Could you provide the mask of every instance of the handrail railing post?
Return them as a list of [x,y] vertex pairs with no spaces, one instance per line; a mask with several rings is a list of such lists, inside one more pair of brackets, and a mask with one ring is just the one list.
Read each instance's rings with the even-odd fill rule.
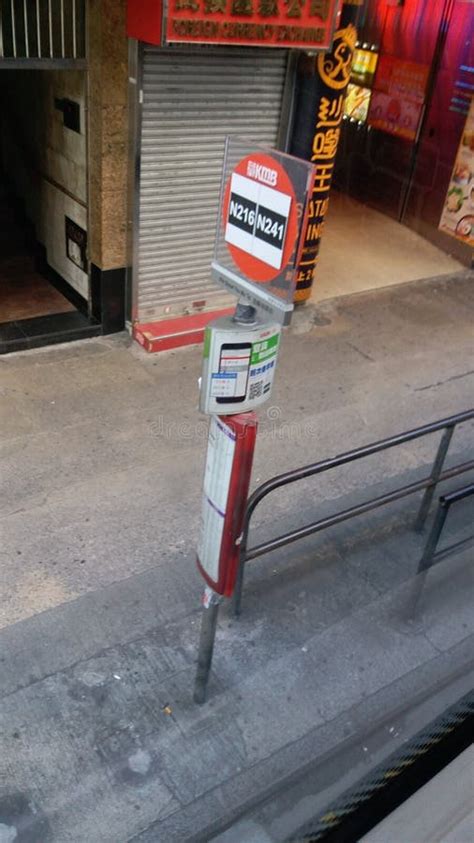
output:
[[449,508],[442,497],[439,502],[437,510],[433,524],[425,545],[423,553],[419,563],[417,574],[420,574],[432,566],[433,559],[446,519]]
[[440,476],[453,434],[455,427],[455,423],[446,428],[441,438],[437,453],[434,461],[430,479],[430,484],[426,489],[422,499],[418,513],[414,524],[414,528],[417,533],[423,530],[425,523]]
[[417,613],[427,574],[433,562],[433,558],[445,523],[449,508],[444,502],[442,497],[438,504],[437,511],[420,560],[414,582],[413,593],[410,601],[411,605],[410,614],[411,619],[414,619]]
[[239,563],[232,603],[233,612],[235,617],[239,617],[241,613],[241,605],[244,577],[244,572],[246,551],[247,539],[247,531],[244,527],[244,531],[239,551]]
[[[342,521],[421,490],[425,490],[414,526],[417,531],[422,531],[438,483],[474,468],[474,460],[443,470],[444,463],[454,431],[457,425],[474,418],[474,408],[465,411],[431,424],[425,425],[310,465],[275,476],[255,489],[247,502],[239,554],[239,563],[232,603],[234,615],[238,617],[241,613],[242,595],[247,561],[298,539],[305,537]],[[438,448],[429,477],[340,513],[330,518],[326,518],[262,544],[248,548],[248,540],[251,518],[257,506],[268,494],[293,482],[317,475],[334,468],[439,431],[443,431]]]

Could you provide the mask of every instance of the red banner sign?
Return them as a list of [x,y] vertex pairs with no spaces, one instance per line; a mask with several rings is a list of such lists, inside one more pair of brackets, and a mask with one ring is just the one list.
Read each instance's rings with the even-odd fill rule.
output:
[[[341,6],[341,0],[169,0],[164,29],[164,43],[209,43],[229,45],[293,48],[315,48],[327,51],[331,47],[337,13]],[[128,35],[150,43],[157,43],[158,30],[156,13],[149,14],[153,0],[128,0]],[[161,7],[161,0],[154,0],[157,8]],[[147,28],[147,17],[151,23]]]
[[407,61],[386,55],[380,57],[375,80],[375,89],[372,95],[369,116],[369,122],[372,127],[412,141],[416,139],[427,83],[429,71],[428,65]]
[[325,50],[330,47],[335,25],[335,16],[340,0],[170,0],[166,26],[166,39],[167,43],[180,42],[212,43],[230,45],[270,46],[283,47],[317,47]]

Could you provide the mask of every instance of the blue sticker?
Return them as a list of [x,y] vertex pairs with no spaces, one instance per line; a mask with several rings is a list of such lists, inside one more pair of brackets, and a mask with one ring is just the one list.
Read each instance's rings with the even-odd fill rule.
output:
[[229,372],[225,373],[212,373],[212,379],[221,380],[226,380],[230,379],[235,380],[237,377],[237,373],[232,372]]

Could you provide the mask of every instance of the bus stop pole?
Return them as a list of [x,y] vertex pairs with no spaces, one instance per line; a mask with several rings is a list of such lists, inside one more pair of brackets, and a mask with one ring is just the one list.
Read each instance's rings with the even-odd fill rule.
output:
[[223,598],[207,586],[204,593],[203,604],[204,608],[202,614],[198,656],[193,698],[195,703],[202,704],[206,701],[207,691],[207,687],[212,661],[216,631],[219,608]]
[[444,430],[433,465],[430,480],[430,484],[425,490],[415,522],[414,527],[415,531],[421,533],[423,530],[438,482],[444,465],[444,463],[455,428],[455,425],[451,425]]

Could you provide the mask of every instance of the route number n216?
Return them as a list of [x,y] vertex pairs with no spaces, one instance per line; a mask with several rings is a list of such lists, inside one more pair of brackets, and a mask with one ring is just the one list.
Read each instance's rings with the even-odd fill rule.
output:
[[229,217],[247,223],[251,226],[253,226],[255,221],[255,209],[235,201],[231,199],[229,213]]

